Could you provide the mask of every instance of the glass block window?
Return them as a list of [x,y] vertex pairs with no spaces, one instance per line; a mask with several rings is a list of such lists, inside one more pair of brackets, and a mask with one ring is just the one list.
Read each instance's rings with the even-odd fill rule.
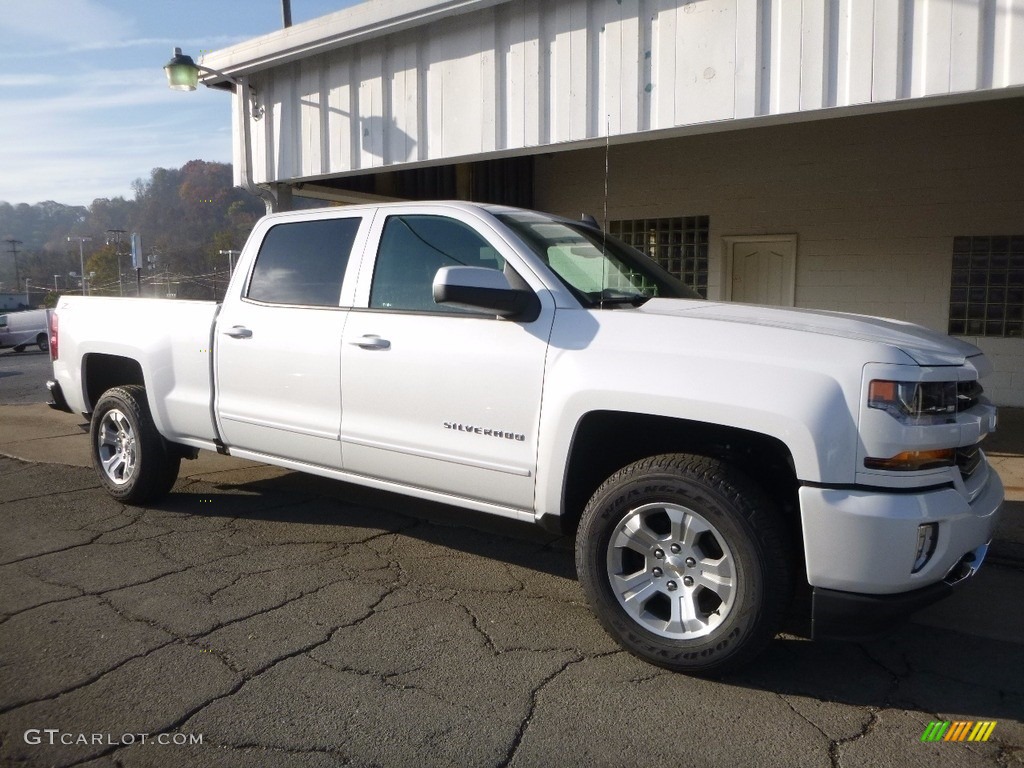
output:
[[672,274],[703,296],[707,296],[708,272],[709,216],[687,216],[670,218],[610,221],[609,226],[610,234],[645,253]]
[[954,238],[949,321],[949,334],[956,335],[1021,338],[1024,334],[1024,235],[1012,236],[966,236]]

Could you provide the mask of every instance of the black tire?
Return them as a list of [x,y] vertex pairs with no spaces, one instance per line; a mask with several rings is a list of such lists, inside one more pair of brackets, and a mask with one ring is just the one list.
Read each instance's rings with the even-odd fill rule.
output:
[[38,347],[40,351],[47,352],[49,348],[48,341],[48,335],[41,333],[37,337],[36,342]]
[[104,393],[97,404],[92,417],[90,435],[92,463],[103,485],[110,495],[124,503],[138,505],[157,500],[168,492],[176,480],[180,465],[180,455],[174,451],[157,431],[150,412],[144,387],[135,385],[112,388]]
[[792,593],[793,561],[777,509],[760,488],[732,466],[717,460],[684,454],[654,456],[630,465],[614,474],[597,490],[585,509],[577,534],[576,559],[578,578],[592,608],[604,628],[626,650],[655,665],[691,674],[712,676],[734,670],[759,654],[778,631]]

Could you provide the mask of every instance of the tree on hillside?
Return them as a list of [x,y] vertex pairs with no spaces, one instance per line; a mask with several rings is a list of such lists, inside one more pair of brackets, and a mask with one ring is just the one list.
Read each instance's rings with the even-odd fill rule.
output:
[[121,295],[121,286],[119,280],[119,261],[115,243],[110,243],[95,251],[86,262],[85,268],[90,277],[88,282],[90,287],[89,294],[113,296]]
[[[111,284],[116,295],[117,271],[115,252],[105,245],[108,230],[125,230],[120,247],[122,269],[129,270],[130,232],[140,233],[146,258],[156,257],[151,269],[148,263],[142,278],[160,276],[164,283],[179,282],[178,296],[212,299],[222,291],[228,260],[219,250],[239,250],[265,208],[259,198],[232,186],[231,165],[195,160],[178,169],[154,168],[148,179],[137,179],[133,184],[134,198],[98,198],[88,207],[63,205],[52,201],[31,205],[0,202],[0,237],[22,240],[17,257],[21,281],[28,277],[33,285],[55,285],[62,292],[81,290],[77,280],[67,273],[81,271],[78,242],[68,242],[68,236],[92,238],[82,246],[89,270],[98,272],[93,285]],[[0,282],[12,289],[16,278],[12,259],[2,253],[4,244],[0,241]]]

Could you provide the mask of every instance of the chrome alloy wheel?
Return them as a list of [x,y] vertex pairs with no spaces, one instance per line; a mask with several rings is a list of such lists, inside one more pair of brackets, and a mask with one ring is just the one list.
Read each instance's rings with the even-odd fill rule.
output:
[[608,546],[606,564],[609,581],[616,599],[629,616],[642,627],[659,636],[676,640],[691,640],[708,635],[728,616],[735,602],[737,588],[736,561],[723,536],[707,519],[689,508],[673,504],[646,504],[627,513],[613,531]]
[[99,460],[104,472],[111,482],[117,485],[122,485],[130,481],[136,470],[138,459],[138,450],[135,432],[129,420],[122,411],[114,408],[103,415],[97,435],[97,444]]

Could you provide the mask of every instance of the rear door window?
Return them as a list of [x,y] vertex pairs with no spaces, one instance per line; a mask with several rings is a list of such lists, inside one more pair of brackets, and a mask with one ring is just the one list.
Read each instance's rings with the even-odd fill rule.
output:
[[266,234],[260,248],[245,298],[264,303],[309,306],[338,307],[342,283],[354,241],[361,222],[361,218],[338,218],[324,220],[284,223],[273,226]]

